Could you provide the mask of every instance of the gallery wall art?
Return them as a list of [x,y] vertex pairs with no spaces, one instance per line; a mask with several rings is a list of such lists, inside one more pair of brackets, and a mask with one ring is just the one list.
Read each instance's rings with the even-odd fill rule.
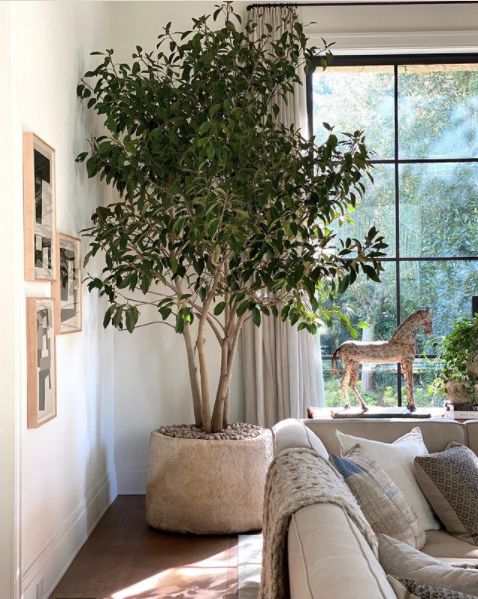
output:
[[55,344],[54,305],[53,300],[46,298],[27,298],[27,390],[28,407],[27,412],[27,422],[28,428],[36,428],[47,422],[56,416],[56,361]]
[[37,136],[27,131],[24,135],[24,168],[24,210],[25,280],[30,281],[52,281],[55,277],[55,261],[56,257],[55,238],[55,169],[54,150]]
[[54,287],[55,321],[57,334],[63,334],[81,331],[82,325],[81,302],[81,242],[79,238],[73,237],[62,233],[58,233],[57,240],[57,265],[58,271]]

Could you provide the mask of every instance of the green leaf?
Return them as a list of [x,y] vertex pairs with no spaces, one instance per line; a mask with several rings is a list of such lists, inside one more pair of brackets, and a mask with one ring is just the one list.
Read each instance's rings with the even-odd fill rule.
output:
[[111,307],[106,310],[103,321],[103,327],[106,328],[109,324],[111,320],[111,317],[112,307]]
[[224,311],[226,305],[224,301],[219,303],[214,307],[214,315],[218,316],[219,315]]
[[254,309],[252,312],[252,319],[254,324],[258,327],[261,325],[261,313],[258,309]]
[[126,324],[127,330],[131,333],[132,333],[135,327],[139,317],[139,311],[137,307],[133,306],[128,309],[126,313]]
[[376,282],[380,282],[381,280],[378,274],[375,269],[371,266],[367,264],[362,264],[362,269],[367,276],[372,280]]
[[88,155],[88,152],[82,152],[76,157],[75,161],[81,163],[79,162],[83,162]]
[[243,315],[247,310],[249,306],[249,300],[246,300],[241,303],[240,304],[236,310],[236,313],[239,317]]

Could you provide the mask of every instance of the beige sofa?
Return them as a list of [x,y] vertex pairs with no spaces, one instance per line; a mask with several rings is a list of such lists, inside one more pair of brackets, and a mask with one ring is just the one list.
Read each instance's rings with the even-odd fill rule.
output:
[[[340,507],[330,504],[315,504],[299,510],[293,515],[288,532],[288,560],[291,599],[394,599],[395,595],[387,581],[385,573],[356,526]],[[310,430],[319,437],[329,453],[339,453],[339,446],[335,433],[338,428],[345,433],[384,442],[392,442],[418,425],[421,429],[429,452],[443,451],[451,440],[467,445],[478,455],[478,420],[461,423],[444,420],[362,420],[358,419],[338,420],[297,420],[289,419],[278,423],[273,429],[275,455],[292,447],[311,447],[319,452],[320,448]],[[427,532],[427,542],[422,551],[445,561],[456,563],[461,560],[478,563],[478,548],[453,537],[441,529]]]

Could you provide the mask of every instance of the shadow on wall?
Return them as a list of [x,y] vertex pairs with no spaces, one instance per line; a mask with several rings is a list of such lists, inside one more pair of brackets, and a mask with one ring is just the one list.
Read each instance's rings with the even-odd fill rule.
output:
[[[89,535],[95,527],[109,505],[112,499],[112,493],[110,477],[108,476],[107,457],[106,449],[104,445],[100,445],[94,447],[90,453],[85,474],[85,489],[91,489],[91,491],[86,499],[86,533]],[[99,481],[95,486],[95,481]]]

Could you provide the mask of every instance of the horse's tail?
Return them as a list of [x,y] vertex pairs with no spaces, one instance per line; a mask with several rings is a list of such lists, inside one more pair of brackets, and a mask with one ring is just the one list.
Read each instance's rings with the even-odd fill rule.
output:
[[337,364],[337,360],[339,355],[340,349],[340,345],[335,351],[332,356],[332,374],[335,376],[339,376],[340,372],[338,367]]

